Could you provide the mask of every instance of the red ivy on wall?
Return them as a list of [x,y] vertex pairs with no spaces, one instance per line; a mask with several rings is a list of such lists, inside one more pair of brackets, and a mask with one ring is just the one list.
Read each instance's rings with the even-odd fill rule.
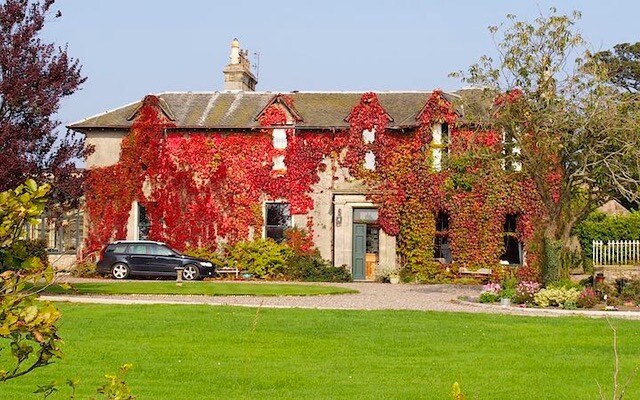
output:
[[[128,135],[123,139],[119,163],[112,166],[89,171],[86,186],[87,211],[91,222],[87,244],[89,250],[96,250],[109,240],[126,237],[126,226],[132,202],[137,201],[146,208],[151,223],[150,238],[165,241],[179,249],[189,246],[217,247],[220,240],[230,243],[249,238],[252,230],[258,236],[263,224],[262,202],[281,200],[290,202],[292,214],[307,215],[314,207],[311,195],[319,181],[319,172],[326,172],[329,163],[333,172],[339,167],[346,167],[352,177],[364,183],[371,201],[379,205],[379,224],[387,234],[398,236],[398,252],[407,266],[426,280],[440,277],[448,272],[433,262],[433,245],[435,233],[435,217],[440,210],[450,215],[449,237],[456,266],[476,267],[495,266],[503,250],[503,225],[506,214],[517,214],[519,239],[528,240],[533,236],[535,219],[540,217],[541,209],[532,183],[523,180],[518,173],[503,171],[501,163],[501,136],[493,132],[473,132],[458,126],[455,110],[441,93],[437,91],[425,99],[425,106],[417,118],[418,128],[410,132],[388,131],[389,117],[374,93],[366,93],[349,114],[349,131],[332,135],[320,132],[295,131],[290,123],[293,118],[288,112],[294,106],[291,98],[283,96],[264,110],[259,119],[262,130],[246,133],[176,131],[162,113],[156,97],[147,96]],[[449,142],[437,147],[432,144],[432,125],[442,123],[449,124]],[[283,150],[273,149],[272,129],[286,129],[287,147]],[[442,171],[434,171],[432,155],[436,147],[449,156]],[[274,156],[284,156],[286,170],[273,171]],[[375,154],[375,169],[364,169],[364,160],[368,152]],[[375,140],[367,143],[362,136],[363,130],[374,131]],[[309,229],[313,221],[307,219]]]
[[[287,118],[285,111],[276,103],[266,109],[260,119],[260,124],[266,128],[256,133],[177,132],[165,129],[173,127],[160,114],[156,97],[147,96],[129,134],[123,141],[120,160],[115,166],[91,170],[87,182],[87,209],[91,223],[87,247],[89,251],[96,250],[113,238],[126,238],[126,227],[131,205],[134,200],[145,207],[151,224],[150,239],[165,241],[180,250],[192,245],[216,248],[220,240],[230,243],[249,238],[251,226],[258,236],[263,224],[262,202],[279,200],[291,203],[291,214],[307,214],[314,206],[309,194],[319,179],[318,170],[327,167],[322,162],[333,150],[333,140],[329,137],[312,133],[295,134],[293,129],[286,126]],[[287,136],[287,150],[275,150],[272,143],[272,127],[282,125]],[[275,155],[285,155],[286,171],[273,171],[272,160]]]

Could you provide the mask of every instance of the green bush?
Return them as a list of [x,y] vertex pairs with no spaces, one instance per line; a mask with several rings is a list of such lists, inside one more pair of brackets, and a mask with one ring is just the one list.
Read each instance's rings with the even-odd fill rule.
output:
[[504,288],[500,293],[500,298],[507,298],[513,300],[516,296],[516,289],[510,288]]
[[482,292],[479,297],[479,302],[482,303],[493,303],[499,301],[500,297],[498,294],[489,292]]
[[287,261],[293,254],[292,250],[286,245],[277,243],[271,239],[239,242],[228,249],[228,258],[231,266],[237,266],[240,270],[245,271],[258,278],[276,279],[280,279],[284,278],[287,267]]
[[25,240],[19,241],[24,244],[26,253],[39,258],[45,268],[49,266],[49,261],[46,242],[40,238],[35,240]]
[[185,249],[184,253],[190,256],[200,258],[207,260],[211,262],[215,268],[223,268],[228,266],[228,263],[225,257],[217,251],[206,247],[190,247]]
[[534,295],[534,301],[538,306],[543,307],[556,306],[562,308],[572,307],[575,308],[576,303],[580,295],[581,291],[575,288],[555,287],[549,287],[541,290]]
[[332,266],[326,261],[316,252],[312,254],[297,254],[290,257],[287,261],[287,267],[285,273],[286,279],[298,280],[310,282],[349,282],[352,280],[351,275],[345,266],[337,267]]
[[623,216],[609,216],[599,211],[595,211],[588,216],[585,220],[581,222],[574,228],[573,233],[578,237],[582,250],[582,254],[586,260],[591,260],[592,256],[592,240],[599,240],[605,241],[614,240],[637,240],[640,236],[640,211],[635,211]]
[[71,270],[72,276],[79,277],[89,278],[98,276],[97,266],[96,263],[86,260],[77,262]]
[[627,280],[621,291],[621,299],[626,302],[632,302],[636,304],[640,304],[640,279]]

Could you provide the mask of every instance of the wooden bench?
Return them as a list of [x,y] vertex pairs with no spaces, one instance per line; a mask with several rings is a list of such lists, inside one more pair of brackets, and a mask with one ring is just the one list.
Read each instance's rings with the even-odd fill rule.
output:
[[457,270],[462,277],[464,275],[479,278],[486,278],[490,277],[492,273],[492,269],[488,268],[480,268],[476,270],[472,270],[468,268],[462,267]]
[[226,267],[222,268],[217,268],[216,271],[217,274],[235,274],[235,278],[238,279],[239,275],[239,269],[234,267]]

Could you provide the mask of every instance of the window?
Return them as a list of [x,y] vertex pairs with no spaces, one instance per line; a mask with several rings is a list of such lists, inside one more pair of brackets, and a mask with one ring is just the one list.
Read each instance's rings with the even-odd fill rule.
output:
[[129,245],[128,250],[127,252],[131,254],[136,254],[143,255],[148,254],[147,251],[147,246],[144,244],[132,244],[134,245]]
[[439,211],[436,216],[436,230],[434,240],[434,258],[438,259],[442,259],[447,263],[452,263],[452,256],[449,244],[449,214],[443,211]]
[[378,210],[374,208],[353,208],[353,223],[369,223],[376,224],[378,220]]
[[273,129],[273,135],[272,133],[273,141],[273,145],[274,149],[278,149],[282,150],[286,149],[287,145],[287,137],[286,130],[284,129]]
[[[376,161],[374,153],[370,150],[366,152],[364,159],[364,168],[367,170],[375,170]],[[375,136],[376,132],[375,127],[370,130],[363,130],[362,134],[363,142],[366,146],[372,144],[375,140]]]
[[371,151],[367,151],[364,158],[364,168],[368,170],[375,170],[376,166],[376,161],[375,154]]
[[516,214],[506,214],[503,228],[504,234],[504,243],[505,251],[500,258],[502,263],[514,264],[516,265],[522,263],[522,247],[516,232],[518,215]]
[[366,144],[370,144],[374,142],[375,140],[375,128],[371,129],[373,130],[363,130],[362,134],[363,138],[363,142]]
[[[272,137],[273,141],[272,143],[274,149],[284,151],[287,147],[287,136],[286,129],[273,129]],[[272,170],[277,171],[285,171],[286,169],[285,158],[284,154],[279,154],[272,157],[272,164],[273,162]]]
[[443,123],[434,125],[432,131],[432,141],[431,145],[432,149],[432,166],[435,171],[441,171],[444,164],[445,165],[448,159],[449,145],[449,128],[447,123]]
[[290,209],[290,205],[287,203],[265,203],[265,237],[270,238],[278,242],[284,241],[284,231],[291,226]]
[[503,169],[509,171],[521,171],[522,167],[520,160],[520,149],[512,132],[503,131],[503,154],[504,158],[503,163]]
[[148,217],[146,208],[138,203],[138,240],[146,240],[149,238],[149,234],[151,223]]
[[113,249],[113,253],[120,254],[125,253],[126,251],[127,245],[125,244],[117,244]]
[[366,238],[365,253],[372,254],[379,254],[379,226],[372,224],[367,224],[366,229]]
[[48,252],[57,254],[64,253],[69,254],[77,252],[81,248],[83,233],[83,213],[79,210],[73,210],[65,213],[57,218],[52,218],[49,216],[44,216],[38,225],[33,225],[27,224],[25,232],[30,239],[39,239],[44,241],[47,247]]
[[170,256],[174,254],[171,250],[164,246],[152,245],[151,244],[151,249],[152,253],[153,253],[160,256]]

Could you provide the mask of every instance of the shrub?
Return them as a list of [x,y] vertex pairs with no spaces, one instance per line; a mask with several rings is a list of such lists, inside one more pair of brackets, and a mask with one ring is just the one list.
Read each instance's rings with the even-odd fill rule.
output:
[[581,245],[584,258],[590,260],[592,256],[592,240],[601,240],[605,241],[612,240],[636,240],[640,235],[640,211],[634,211],[628,215],[610,216],[596,210],[575,227],[573,231],[577,236]]
[[565,305],[571,306],[575,306],[576,303],[581,292],[577,288],[553,287],[543,289],[534,295],[534,300],[535,304],[541,307],[558,306],[556,307],[565,308]]
[[598,294],[591,288],[586,287],[579,295],[578,299],[576,301],[576,306],[579,308],[592,308],[598,303],[599,299]]
[[75,265],[71,270],[71,275],[77,277],[89,278],[98,276],[97,266],[96,263],[92,262],[88,260],[83,260],[76,263]]
[[514,302],[520,304],[532,304],[534,301],[534,295],[540,290],[541,286],[538,282],[532,281],[523,281],[519,282],[516,288],[516,292],[514,298]]
[[506,288],[501,291],[499,296],[500,298],[504,298],[513,299],[516,295],[516,289]]
[[501,285],[498,283],[489,283],[484,285],[480,294],[479,302],[484,303],[490,303],[495,302],[499,300],[502,289]]
[[184,253],[190,256],[204,259],[212,262],[213,266],[217,268],[223,268],[228,266],[227,259],[217,251],[206,247],[190,247],[185,249]]
[[617,289],[612,285],[608,283],[602,282],[597,282],[594,287],[595,290],[598,295],[599,299],[602,300],[614,298],[618,296]]
[[41,239],[34,240],[24,240],[18,241],[24,245],[26,253],[39,258],[45,268],[49,266],[49,261],[46,242]]
[[256,278],[264,278],[275,279],[284,277],[287,266],[287,261],[292,255],[292,250],[286,245],[277,243],[271,239],[240,242],[228,249],[228,258],[231,263],[240,269],[254,275]]
[[284,276],[288,279],[305,281],[310,282],[347,282],[351,281],[351,275],[345,266],[339,267],[335,267],[331,265],[317,253],[305,255],[293,255],[287,261],[287,265]]
[[318,253],[317,249],[313,247],[313,242],[306,230],[297,227],[293,227],[285,230],[284,235],[285,239],[283,243],[289,247],[295,255],[310,255]]
[[480,296],[479,297],[479,302],[482,303],[490,303],[497,302],[500,298],[498,294],[491,293],[489,292],[481,292]]
[[626,283],[622,289],[621,295],[621,299],[626,302],[632,302],[636,304],[640,304],[640,279],[634,279],[626,282]]

